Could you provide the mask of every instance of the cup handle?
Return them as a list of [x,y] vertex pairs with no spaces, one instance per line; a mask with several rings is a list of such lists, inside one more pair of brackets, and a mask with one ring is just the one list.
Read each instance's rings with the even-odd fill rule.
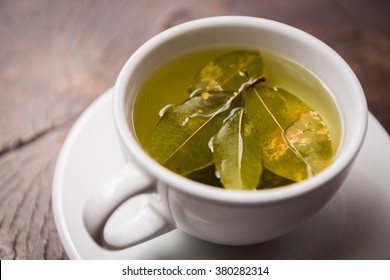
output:
[[162,205],[156,192],[156,181],[142,171],[136,166],[132,162],[128,162],[124,168],[94,192],[87,202],[83,214],[83,219],[87,230],[94,240],[101,246],[113,249],[118,249],[135,245],[142,242],[152,239],[173,229],[169,222],[169,218],[164,215],[164,211]]

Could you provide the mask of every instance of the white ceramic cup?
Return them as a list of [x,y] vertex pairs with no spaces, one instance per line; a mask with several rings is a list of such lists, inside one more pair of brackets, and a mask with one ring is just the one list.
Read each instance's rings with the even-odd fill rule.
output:
[[[201,19],[178,25],[159,34],[141,46],[126,63],[120,73],[115,86],[113,105],[114,120],[121,147],[128,164],[114,179],[93,194],[86,207],[84,222],[93,236],[98,228],[103,228],[103,242],[111,248],[121,248],[139,243],[164,233],[172,228],[176,228],[201,239],[215,243],[230,245],[242,245],[263,242],[283,235],[313,215],[327,203],[343,183],[364,140],[367,122],[367,107],[363,91],[358,80],[346,62],[332,49],[314,37],[302,31],[287,25],[266,19],[236,16],[225,16]],[[333,162],[327,169],[307,180],[287,186],[268,190],[250,191],[232,191],[204,185],[190,180],[173,173],[156,162],[145,152],[137,141],[133,128],[132,111],[138,90],[148,75],[162,64],[182,54],[198,48],[217,45],[239,45],[262,49],[267,49],[287,57],[305,66],[318,76],[330,89],[340,114],[342,135],[337,154]]]

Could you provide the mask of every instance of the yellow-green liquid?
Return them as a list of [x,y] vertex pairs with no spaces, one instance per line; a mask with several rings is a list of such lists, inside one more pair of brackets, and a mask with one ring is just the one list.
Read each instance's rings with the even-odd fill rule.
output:
[[[141,146],[147,150],[152,132],[160,118],[159,111],[168,104],[179,104],[190,97],[187,89],[191,84],[193,78],[199,69],[216,57],[232,50],[240,49],[236,47],[216,47],[214,48],[204,49],[193,51],[178,57],[161,66],[148,76],[140,88],[136,98],[132,114],[135,133]],[[335,154],[340,143],[341,133],[341,123],[337,108],[332,98],[332,94],[323,82],[306,68],[287,58],[271,52],[259,49],[264,63],[264,75],[267,80],[267,85],[285,89],[295,95],[320,114],[329,129],[330,136],[332,140],[333,150]]]

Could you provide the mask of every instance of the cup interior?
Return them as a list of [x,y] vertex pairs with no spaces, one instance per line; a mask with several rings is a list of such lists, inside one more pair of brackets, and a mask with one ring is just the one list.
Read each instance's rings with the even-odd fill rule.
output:
[[[114,118],[124,151],[144,169],[153,176],[185,192],[189,192],[194,195],[208,198],[213,197],[222,200],[239,200],[246,201],[271,200],[292,197],[314,189],[341,173],[350,165],[357,154],[363,141],[367,123],[367,107],[362,89],[358,80],[348,65],[338,54],[325,44],[314,37],[293,27],[274,21],[256,18],[235,16],[227,16],[202,19],[190,22],[168,29],[150,40],[141,47],[132,55],[123,68],[119,76],[115,87],[114,104]],[[139,89],[146,78],[161,65],[178,56],[196,49],[224,45],[270,50],[293,60],[307,68],[324,82],[329,89],[330,95],[336,105],[340,122],[338,151],[332,164],[326,169],[310,179],[285,187],[261,191],[257,193],[235,192],[213,188],[186,179],[171,172],[158,164],[146,154],[137,141],[132,124],[132,109]],[[323,102],[314,98],[311,102]],[[329,118],[336,117],[329,114]]]

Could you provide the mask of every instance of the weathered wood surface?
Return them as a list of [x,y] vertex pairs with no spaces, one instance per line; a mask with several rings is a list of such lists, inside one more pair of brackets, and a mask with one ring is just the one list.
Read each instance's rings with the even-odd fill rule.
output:
[[73,123],[88,104],[113,84],[122,65],[135,49],[152,36],[169,27],[191,19],[217,15],[247,15],[274,19],[301,28],[326,42],[342,55],[355,71],[365,90],[370,110],[390,133],[390,22],[389,18],[390,2],[386,0],[296,0],[292,1],[226,0],[214,1],[144,0],[120,1],[0,0],[0,259],[67,259],[57,234],[52,214],[51,197],[52,176],[57,156],[68,131]]

